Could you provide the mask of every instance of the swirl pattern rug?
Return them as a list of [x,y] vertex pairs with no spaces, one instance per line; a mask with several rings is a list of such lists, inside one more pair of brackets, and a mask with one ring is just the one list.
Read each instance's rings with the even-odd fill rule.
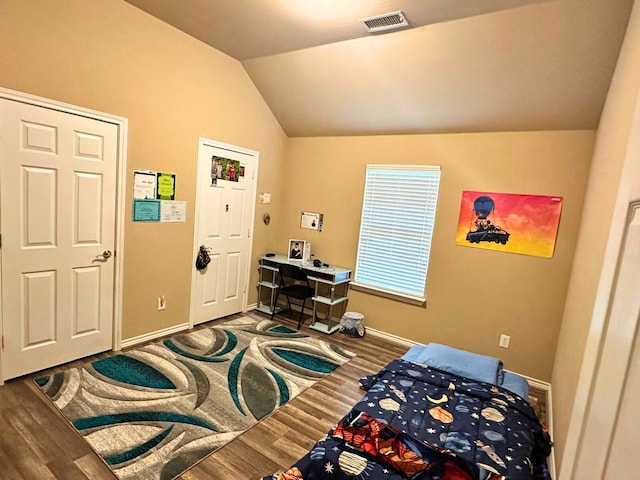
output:
[[180,335],[126,352],[115,354],[69,370],[36,379],[36,383],[120,479],[170,480],[179,475],[308,388],[354,356],[350,352],[271,321],[243,317],[208,328]]

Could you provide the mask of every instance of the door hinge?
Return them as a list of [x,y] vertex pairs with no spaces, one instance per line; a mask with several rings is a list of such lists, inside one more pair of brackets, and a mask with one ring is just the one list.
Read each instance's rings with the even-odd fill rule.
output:
[[4,351],[4,336],[2,336],[1,339],[1,347]]
[[251,229],[248,229],[248,236],[247,234],[248,238],[251,238]]

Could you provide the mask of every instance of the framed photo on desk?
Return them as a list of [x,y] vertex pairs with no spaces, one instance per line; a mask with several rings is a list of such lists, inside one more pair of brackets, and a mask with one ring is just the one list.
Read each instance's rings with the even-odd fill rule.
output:
[[303,240],[295,239],[290,239],[288,249],[288,260],[298,260],[302,261],[304,260],[308,261],[310,257],[311,246],[309,242]]

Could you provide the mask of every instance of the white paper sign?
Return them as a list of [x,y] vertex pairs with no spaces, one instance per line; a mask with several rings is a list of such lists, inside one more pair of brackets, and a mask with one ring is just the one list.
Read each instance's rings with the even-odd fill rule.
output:
[[301,214],[301,228],[303,228],[322,231],[322,224],[323,214],[318,213],[306,212],[303,211]]
[[161,201],[160,222],[186,222],[186,201]]
[[156,176],[155,172],[147,170],[134,170],[134,188],[133,199],[156,199]]
[[271,194],[269,193],[261,192],[259,195],[259,203],[263,204],[267,204],[271,203]]

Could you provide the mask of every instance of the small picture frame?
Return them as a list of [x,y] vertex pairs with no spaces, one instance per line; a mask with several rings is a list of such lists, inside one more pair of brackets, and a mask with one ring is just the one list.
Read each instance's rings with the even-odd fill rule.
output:
[[288,259],[290,260],[309,261],[310,257],[311,247],[310,243],[304,240],[296,239],[290,239],[288,247]]
[[303,261],[304,249],[305,241],[297,239],[290,239],[288,249],[288,260],[298,260]]

